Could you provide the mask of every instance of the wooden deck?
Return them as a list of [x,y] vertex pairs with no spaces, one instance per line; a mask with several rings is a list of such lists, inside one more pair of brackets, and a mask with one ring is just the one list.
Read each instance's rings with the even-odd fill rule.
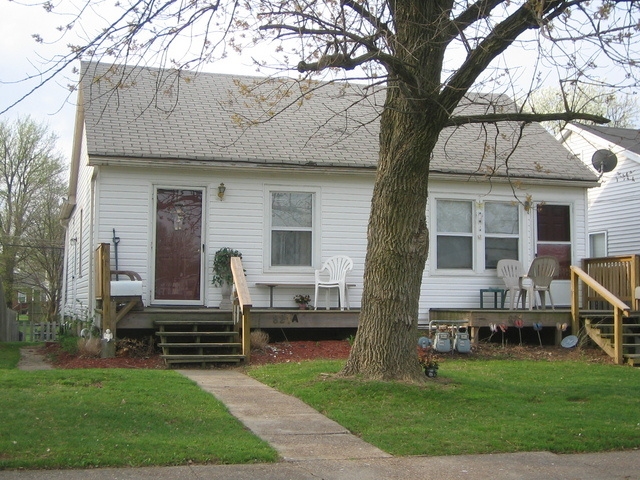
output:
[[[313,310],[266,308],[252,308],[251,313],[251,328],[261,329],[280,328],[357,328],[358,324],[359,309],[346,310],[342,311],[338,309],[328,310],[323,309]],[[231,311],[216,308],[160,307],[147,307],[140,311],[131,311],[118,324],[118,329],[154,329],[154,322],[165,320],[182,320],[186,321],[223,319],[231,317]]]

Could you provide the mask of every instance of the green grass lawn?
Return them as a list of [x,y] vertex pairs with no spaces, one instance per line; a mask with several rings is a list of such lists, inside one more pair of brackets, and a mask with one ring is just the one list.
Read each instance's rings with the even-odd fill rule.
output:
[[5,369],[12,369],[16,368],[20,359],[20,348],[28,346],[33,344],[26,343],[12,342],[7,343],[0,343],[0,370]]
[[70,468],[118,466],[176,465],[189,463],[236,463],[269,462],[279,459],[277,453],[266,443],[254,436],[211,395],[203,391],[192,381],[171,370],[90,369],[82,370],[19,371],[14,368],[17,361],[14,344],[0,344],[0,404],[3,410],[0,425],[0,469],[15,468]]
[[[640,448],[640,413],[638,397],[640,390],[640,369],[582,362],[556,362],[509,360],[468,360],[441,361],[438,378],[422,386],[340,379],[333,375],[341,369],[343,361],[319,361],[270,365],[248,369],[250,376],[298,397],[369,442],[394,455],[442,455],[546,450],[561,453]],[[3,415],[0,424],[0,468],[71,468],[117,466],[174,465],[189,463],[236,463],[277,461],[277,452],[246,430],[217,400],[188,379],[171,370],[139,370],[111,369],[16,371],[18,348],[26,344],[0,344],[0,403]]]
[[437,380],[428,382],[425,386],[339,379],[329,375],[338,372],[344,363],[340,361],[307,362],[271,365],[250,369],[250,375],[287,393],[293,394],[372,444],[394,455],[437,455],[470,454],[545,450],[560,453],[605,451],[640,447],[640,368],[572,362],[557,362],[506,360],[448,360],[441,363]]

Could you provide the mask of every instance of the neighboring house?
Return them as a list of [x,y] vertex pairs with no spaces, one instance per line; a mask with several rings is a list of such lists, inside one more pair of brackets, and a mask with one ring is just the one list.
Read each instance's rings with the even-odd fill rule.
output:
[[608,151],[614,154],[616,158],[611,164],[616,166],[610,172],[602,171],[601,187],[589,190],[588,222],[589,242],[589,257],[598,257],[635,254],[640,254],[640,231],[638,227],[638,213],[640,209],[640,130],[599,126],[588,126],[571,122],[560,134],[559,138],[564,145],[594,171],[593,158],[595,152],[601,150]]
[[[240,250],[254,307],[269,307],[269,289],[256,284],[272,281],[313,282],[314,271],[331,255],[346,254],[354,260],[350,293],[352,307],[360,304],[369,212],[378,154],[378,121],[381,99],[363,98],[361,85],[300,85],[288,79],[260,86],[261,79],[202,73],[197,74],[83,63],[79,94],[69,192],[63,216],[67,228],[63,299],[66,314],[94,310],[94,251],[99,242],[111,243],[112,267],[136,271],[142,277],[144,305],[187,305],[216,307],[221,300],[220,288],[211,285],[213,255],[221,246]],[[478,308],[480,288],[502,285],[494,270],[499,258],[519,258],[527,268],[536,254],[555,254],[563,264],[562,277],[553,283],[555,305],[569,305],[568,264],[577,264],[586,254],[587,189],[598,184],[596,175],[568,152],[538,124],[526,125],[522,138],[517,124],[502,123],[497,126],[472,125],[444,131],[431,162],[427,215],[431,236],[429,259],[425,270],[419,314],[421,322],[427,321],[430,307]],[[300,289],[274,288],[274,306],[295,307],[293,297]],[[478,94],[467,107],[471,113],[493,109],[486,98]],[[291,95],[276,97],[272,89]],[[290,109],[277,113],[289,101]]]

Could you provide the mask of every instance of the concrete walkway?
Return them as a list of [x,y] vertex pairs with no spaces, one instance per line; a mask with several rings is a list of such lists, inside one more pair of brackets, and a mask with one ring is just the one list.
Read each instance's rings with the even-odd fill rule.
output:
[[236,370],[179,370],[180,373],[193,380],[203,389],[211,393],[229,408],[230,413],[242,421],[252,432],[275,448],[285,461],[340,459],[386,458],[392,456],[350,434],[344,427],[322,415],[297,398],[283,394]]
[[236,370],[181,370],[180,373],[191,379],[226,405],[232,414],[238,418],[255,434],[271,444],[280,454],[284,461],[272,464],[240,465],[198,465],[174,467],[114,468],[80,470],[12,471],[0,471],[0,480],[126,480],[130,479],[183,480],[218,479],[241,480],[257,479],[272,480],[298,479],[355,480],[375,479],[396,480],[404,479],[443,480],[471,479],[478,480],[543,480],[556,479],[579,480],[640,480],[640,450],[633,451],[569,455],[558,455],[546,452],[487,455],[469,455],[438,457],[394,457],[350,434],[338,424],[328,419],[299,400],[268,387]]

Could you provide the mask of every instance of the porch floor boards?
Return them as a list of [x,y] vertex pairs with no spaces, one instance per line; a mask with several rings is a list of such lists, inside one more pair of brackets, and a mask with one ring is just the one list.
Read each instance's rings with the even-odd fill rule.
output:
[[[251,327],[264,329],[275,328],[357,328],[360,309],[341,310],[337,309],[330,309],[306,310],[291,308],[267,308],[251,308]],[[129,312],[117,325],[117,329],[153,329],[165,322],[175,323],[180,322],[196,324],[204,324],[214,322],[225,322],[231,320],[231,311],[214,308],[180,308],[158,307],[146,307],[143,311]]]

